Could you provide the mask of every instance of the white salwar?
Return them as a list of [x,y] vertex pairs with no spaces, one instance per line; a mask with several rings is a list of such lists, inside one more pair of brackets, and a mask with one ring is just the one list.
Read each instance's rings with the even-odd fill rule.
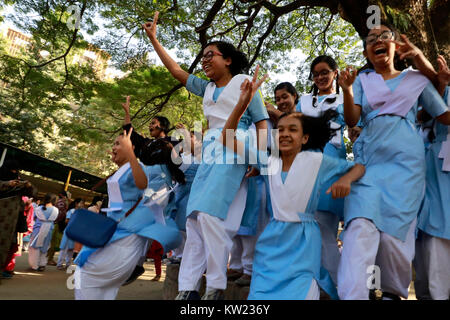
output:
[[233,244],[232,240],[239,228],[245,206],[247,193],[246,187],[247,181],[244,180],[228,211],[227,218],[223,220],[203,212],[199,212],[194,216],[188,217],[186,224],[186,233],[190,235],[186,240],[182,263],[179,274],[179,291],[198,291],[201,278],[207,268],[208,272],[206,276],[207,280],[208,288],[221,289],[226,289],[227,282],[226,271],[229,254]]
[[[415,252],[415,235],[416,219],[410,226],[405,241],[402,241],[392,236],[377,229],[373,222],[365,218],[356,218],[350,222],[344,234],[343,242],[344,246],[338,269],[338,294],[340,299],[345,300],[368,300],[372,283],[370,280],[379,275],[381,277],[379,281],[382,291],[397,295],[406,298],[408,297],[408,290],[412,277],[411,263]],[[379,274],[372,272],[374,266],[379,267]]]
[[100,250],[95,251],[81,268],[77,267],[75,271],[75,300],[114,300],[121,285],[126,281],[133,271],[144,249],[147,239],[135,234],[133,234],[122,239],[113,242],[104,247]]

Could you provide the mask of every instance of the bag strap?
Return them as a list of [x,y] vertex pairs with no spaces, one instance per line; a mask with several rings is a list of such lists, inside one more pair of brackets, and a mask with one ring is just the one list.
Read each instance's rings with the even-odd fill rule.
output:
[[133,207],[130,208],[125,214],[125,218],[131,214],[138,205],[142,199],[143,197],[142,195],[133,206]]

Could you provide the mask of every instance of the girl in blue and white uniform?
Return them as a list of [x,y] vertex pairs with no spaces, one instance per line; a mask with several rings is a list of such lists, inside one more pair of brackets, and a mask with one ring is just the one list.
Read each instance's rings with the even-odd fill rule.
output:
[[[156,52],[164,64],[174,77],[186,86],[187,90],[203,98],[203,110],[208,122],[208,131],[204,137],[202,162],[199,167],[192,186],[186,212],[188,216],[186,224],[187,238],[179,275],[179,294],[176,299],[198,299],[198,284],[206,268],[206,291],[203,299],[212,300],[223,299],[227,281],[226,273],[229,254],[232,244],[232,239],[239,227],[244,209],[247,192],[244,176],[247,169],[247,165],[237,163],[237,156],[216,141],[220,135],[224,124],[237,102],[240,85],[248,76],[240,73],[247,67],[248,61],[244,54],[228,43],[219,41],[208,43],[203,50],[202,67],[206,75],[211,81],[204,80],[186,72],[172,59],[158,41],[156,35],[157,11],[153,22],[148,22],[143,26]],[[259,140],[259,129],[267,129],[266,120],[268,116],[260,94],[253,99],[248,110],[241,120],[239,136],[246,141],[249,136],[247,131],[251,123],[255,123]]]
[[30,239],[28,259],[31,269],[38,271],[44,271],[47,264],[47,259],[46,255],[49,248],[55,221],[58,215],[59,211],[55,206],[58,197],[55,194],[47,193],[44,199],[44,203],[35,210],[35,221]]
[[[416,277],[415,286],[417,283],[416,295],[423,295],[434,300],[448,300],[450,296],[450,273],[449,269],[450,261],[450,126],[433,121],[425,153],[426,165],[426,188],[424,201],[418,217],[418,236],[416,242],[416,255],[415,259]],[[441,55],[438,59],[439,67],[438,78],[439,82],[438,89],[448,107],[450,108],[450,87],[448,87],[450,72],[444,59]],[[420,288],[421,284],[425,284],[426,288]],[[422,276],[421,282],[416,281]]]
[[[316,299],[320,297],[319,287],[323,288],[332,298],[337,298],[336,289],[330,278],[321,278],[321,239],[320,230],[313,216],[317,209],[322,186],[333,176],[339,174],[343,176],[327,190],[334,197],[344,197],[349,193],[352,182],[360,178],[364,173],[364,166],[327,156],[320,152],[309,151],[322,148],[329,140],[334,130],[330,129],[328,122],[336,113],[330,109],[320,118],[309,117],[297,112],[280,117],[277,127],[278,131],[277,145],[280,152],[280,157],[272,155],[268,157],[266,152],[259,151],[257,166],[264,178],[269,191],[268,198],[273,217],[260,236],[256,245],[251,286],[248,299],[264,300],[287,299],[291,300]],[[240,118],[245,111],[252,96],[264,79],[256,82],[258,69],[252,81],[245,80],[239,101],[226,123],[224,129],[236,129]],[[230,143],[228,134],[222,133],[222,144],[234,147],[236,153],[242,154],[243,145],[234,136],[234,143]]]
[[[169,187],[172,182],[170,173],[165,165],[143,166],[136,158],[130,138],[133,129],[116,138],[112,150],[112,161],[118,165],[119,169],[107,180],[108,188],[109,208],[102,210],[107,212],[107,216],[119,222],[116,230],[112,237],[104,247],[96,249],[84,246],[73,263],[77,264],[75,272],[75,299],[82,300],[100,299],[105,300],[115,299],[120,287],[131,275],[138,261],[147,249],[146,243],[148,239],[156,240],[161,244],[166,252],[178,246],[181,240],[178,229],[173,221],[164,218],[162,207],[156,203],[162,190]],[[134,206],[141,197],[143,198],[129,216],[125,217],[126,212]],[[167,156],[170,160],[170,150]]]
[[[67,237],[65,229],[63,235],[60,245],[60,250],[58,259],[57,264],[57,269],[63,270],[71,265],[71,259],[72,259],[75,242]],[[76,198],[69,206],[69,208],[66,214],[66,219],[65,223],[67,225],[72,215],[76,209],[84,208],[84,200],[80,198]],[[63,263],[65,263],[65,268],[63,267]]]
[[[323,153],[331,157],[346,160],[346,149],[343,136],[345,127],[343,103],[343,97],[339,93],[338,76],[338,66],[335,60],[329,56],[323,55],[315,58],[311,64],[310,73],[310,80],[314,81],[312,93],[301,96],[295,110],[311,117],[319,117],[327,110],[336,110],[337,116],[330,124],[331,128],[338,129],[336,133],[324,147]],[[340,254],[337,243],[337,237],[339,221],[343,221],[344,199],[333,199],[330,194],[324,192],[340,177],[336,176],[330,179],[322,190],[317,211],[315,217],[320,227],[322,238],[322,265],[329,273],[334,283],[337,284],[337,270],[340,258]]]
[[[450,124],[450,113],[437,92],[428,79],[417,71],[409,69],[401,71],[396,62],[396,50],[401,50],[398,35],[393,27],[384,22],[377,28],[372,28],[364,40],[364,53],[371,66],[357,76],[355,70],[348,68],[340,73],[339,83],[343,90],[344,100],[344,114],[347,125],[352,128],[362,118],[365,126],[354,145],[356,162],[366,166],[366,175],[353,185],[350,195],[345,200],[343,249],[338,271],[338,290],[340,299],[368,299],[371,286],[367,284],[369,277],[378,278],[385,299],[402,297],[406,298],[411,280],[411,262],[414,256],[414,247],[417,216],[425,188],[425,155],[423,142],[415,127],[418,104],[422,106],[430,115],[446,125]],[[366,273],[375,271],[373,275]],[[415,59],[421,59],[418,54]]]

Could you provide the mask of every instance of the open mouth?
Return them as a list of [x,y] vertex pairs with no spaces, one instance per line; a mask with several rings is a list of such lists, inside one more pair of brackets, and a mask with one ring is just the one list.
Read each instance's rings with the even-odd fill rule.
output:
[[386,48],[378,48],[374,50],[375,55],[378,56],[385,55],[387,52]]

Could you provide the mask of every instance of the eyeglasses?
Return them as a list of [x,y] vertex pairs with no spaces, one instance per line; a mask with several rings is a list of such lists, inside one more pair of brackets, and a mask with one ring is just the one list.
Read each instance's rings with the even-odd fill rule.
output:
[[216,52],[211,50],[212,51],[209,51],[205,54],[202,56],[201,61],[203,62],[207,62],[211,60],[215,55],[219,56],[223,56],[220,52]]
[[374,34],[367,36],[365,40],[367,45],[371,45],[375,43],[380,37],[381,41],[385,41],[393,39],[394,35],[395,34],[391,31],[385,31],[378,35]]
[[326,76],[331,72],[334,70],[322,70],[322,71],[314,73],[312,73],[312,78],[314,79],[319,77],[320,76]]

